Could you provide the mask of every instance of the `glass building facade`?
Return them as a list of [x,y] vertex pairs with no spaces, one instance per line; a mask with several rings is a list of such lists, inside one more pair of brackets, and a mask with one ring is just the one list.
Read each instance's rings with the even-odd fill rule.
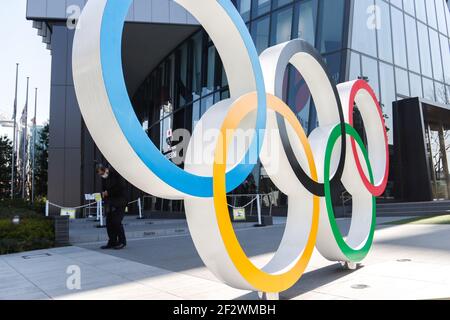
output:
[[[322,54],[332,78],[338,83],[359,78],[368,81],[374,89],[385,114],[390,144],[393,144],[392,102],[410,97],[420,97],[443,104],[450,104],[450,16],[445,0],[235,0],[235,5],[246,23],[259,53],[271,46],[296,38],[303,38],[314,46]],[[200,30],[184,41],[153,70],[134,95],[133,100],[138,115],[153,142],[165,153],[170,149],[167,140],[167,133],[179,128],[185,128],[191,131],[199,119],[212,105],[229,96],[226,74],[214,46],[205,31]],[[309,133],[317,126],[316,110],[308,88],[301,75],[291,66],[286,70],[284,99],[295,113],[305,130]],[[273,186],[262,174],[257,173],[250,179],[255,179],[254,187],[241,192],[272,192]]]
[[[386,125],[389,129],[389,143],[393,142],[392,102],[398,100],[409,97],[420,97],[443,104],[450,104],[450,16],[449,11],[444,0],[353,0],[354,6],[352,15],[353,19],[352,32],[350,37],[349,70],[348,79],[363,77],[367,79],[375,90],[387,117]],[[367,20],[365,13],[371,14],[371,20]]]
[[[214,45],[204,30],[200,30],[184,41],[157,66],[139,88],[132,99],[138,116],[149,136],[155,144],[160,146],[161,153],[170,153],[170,145],[167,141],[168,135],[174,130],[182,128],[192,131],[196,123],[211,106],[221,100],[230,97],[226,74]],[[247,25],[259,54],[271,46],[299,37],[308,41],[322,53],[333,79],[338,83],[345,80],[345,71],[348,25],[345,21],[346,12],[350,9],[350,2],[345,0],[277,0],[273,1],[267,0],[252,1],[248,0],[238,0],[234,3]],[[317,125],[317,119],[313,101],[308,88],[302,76],[291,66],[286,73],[284,86],[285,90],[284,99],[291,107],[306,131],[311,132]],[[243,188],[236,191],[238,193],[272,192],[276,189],[264,174],[258,169],[249,179]],[[281,204],[286,204],[286,199],[281,195]]]
[[[212,42],[204,31],[200,30],[186,40],[160,63],[144,82],[132,98],[138,115],[152,140],[164,150],[165,140],[163,136],[164,132],[181,128],[191,130],[200,117],[214,104],[229,96],[226,74],[222,66],[220,58]],[[333,78],[338,82],[345,80],[346,38],[348,24],[344,23],[345,13],[348,9],[349,2],[344,0],[305,0],[297,1],[289,0],[261,1],[239,0],[234,3],[247,24],[259,53],[271,46],[300,37],[311,43],[323,54]],[[294,110],[305,129],[309,132],[316,127],[317,123],[314,107],[307,87],[300,74],[293,68],[286,73],[285,86],[285,99]]]

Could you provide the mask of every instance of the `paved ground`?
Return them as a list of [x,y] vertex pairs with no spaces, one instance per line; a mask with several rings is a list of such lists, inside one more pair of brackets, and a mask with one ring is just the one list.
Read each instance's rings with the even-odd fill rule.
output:
[[[128,247],[121,251],[97,251],[99,243],[88,244],[83,247],[70,247],[4,256],[0,256],[0,299],[257,299],[255,293],[230,288],[220,283],[204,266],[198,256],[189,235],[172,235],[131,241]],[[281,294],[281,299],[419,299],[450,298],[450,225],[379,225],[376,232],[374,247],[362,268],[352,272],[342,270],[338,264],[329,262],[315,252],[305,275],[292,289]],[[258,264],[268,261],[279,243],[284,225],[279,224],[266,228],[242,228],[236,231],[248,255]],[[81,290],[69,290],[66,281],[74,279],[66,272],[70,266],[77,266],[81,272]],[[348,228],[348,220],[339,220],[342,229]],[[378,219],[382,224],[387,219]]]
[[[123,222],[128,240],[129,239],[134,239],[151,238],[164,236],[181,235],[187,235],[189,232],[186,220],[149,220],[145,219],[141,220],[137,219],[137,216],[126,216]],[[98,228],[99,222],[92,219],[78,219],[70,221],[70,243],[77,245],[91,242],[106,241],[107,239],[107,235],[104,228]],[[256,223],[246,223],[235,223],[234,225],[235,229],[242,228],[247,228],[252,226]]]

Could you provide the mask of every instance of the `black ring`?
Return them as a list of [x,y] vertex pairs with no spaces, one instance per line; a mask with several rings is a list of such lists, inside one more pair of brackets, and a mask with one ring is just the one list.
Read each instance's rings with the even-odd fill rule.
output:
[[[305,187],[308,191],[317,196],[321,197],[325,197],[324,185],[323,183],[319,183],[310,178],[310,176],[304,171],[297,158],[292,148],[288,135],[285,122],[283,117],[277,114],[277,122],[284,151],[293,170],[298,179]],[[319,63],[326,75],[333,90],[338,107],[341,129],[341,133],[342,137],[346,137],[345,120],[342,106],[336,85],[334,83],[327,70],[327,67],[321,55],[310,44],[303,40],[300,40],[301,46],[301,51],[310,55]],[[345,166],[346,144],[346,138],[341,138],[341,153],[338,167],[334,176],[330,181],[331,187],[341,185],[341,180]],[[305,80],[306,84],[308,84],[307,78]],[[296,70],[300,73],[300,70]]]

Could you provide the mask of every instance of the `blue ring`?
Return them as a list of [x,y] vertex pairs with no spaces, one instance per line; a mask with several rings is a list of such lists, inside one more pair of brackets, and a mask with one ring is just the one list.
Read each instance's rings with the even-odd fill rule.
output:
[[[130,7],[132,0],[107,0],[101,25],[100,42],[101,64],[105,86],[114,115],[128,142],[141,160],[154,174],[173,188],[188,195],[199,197],[213,197],[212,177],[198,176],[185,171],[166,159],[151,141],[143,130],[135,113],[126,88],[122,66],[122,38],[124,23]],[[249,175],[253,171],[255,164],[246,163],[252,153],[259,155],[262,147],[266,122],[266,95],[263,74],[256,48],[244,22],[230,0],[217,0],[235,24],[247,48],[255,77],[258,101],[256,124],[257,136],[253,141],[242,162],[229,171],[226,176],[227,193],[238,187]]]

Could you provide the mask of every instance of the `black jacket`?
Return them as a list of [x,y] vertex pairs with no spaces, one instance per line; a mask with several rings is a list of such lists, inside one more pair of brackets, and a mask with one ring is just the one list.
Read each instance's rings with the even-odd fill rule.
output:
[[115,207],[119,208],[127,206],[127,200],[125,194],[125,187],[124,182],[120,175],[114,170],[110,167],[108,178],[102,179],[103,185],[103,190],[108,192],[108,196],[104,199],[106,204]]

